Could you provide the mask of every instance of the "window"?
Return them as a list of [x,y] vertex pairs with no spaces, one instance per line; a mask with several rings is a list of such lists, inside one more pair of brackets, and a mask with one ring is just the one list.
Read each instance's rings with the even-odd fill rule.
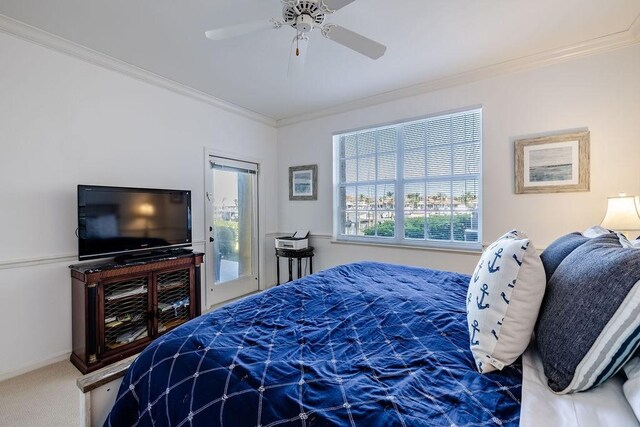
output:
[[334,139],[335,198],[334,209],[335,237],[339,240],[350,240],[394,244],[432,246],[476,249],[481,247],[481,169],[482,113],[480,108],[451,114],[445,114],[398,124],[336,135]]

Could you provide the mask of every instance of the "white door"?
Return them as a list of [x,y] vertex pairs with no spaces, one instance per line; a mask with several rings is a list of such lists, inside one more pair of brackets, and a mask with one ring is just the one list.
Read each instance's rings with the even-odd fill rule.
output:
[[207,307],[245,295],[258,290],[259,282],[257,225],[258,203],[257,191],[258,187],[258,164],[231,159],[211,156],[209,160],[208,186],[206,205],[207,231],[206,262]]

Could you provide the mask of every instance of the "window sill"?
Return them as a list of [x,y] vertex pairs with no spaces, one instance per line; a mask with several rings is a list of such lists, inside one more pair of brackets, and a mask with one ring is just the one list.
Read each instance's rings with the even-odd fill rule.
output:
[[404,249],[430,251],[454,253],[477,256],[483,252],[482,246],[465,248],[440,246],[429,246],[418,244],[408,244],[386,243],[378,241],[368,241],[352,239],[339,239],[331,237],[331,243],[335,244],[358,245],[388,248]]

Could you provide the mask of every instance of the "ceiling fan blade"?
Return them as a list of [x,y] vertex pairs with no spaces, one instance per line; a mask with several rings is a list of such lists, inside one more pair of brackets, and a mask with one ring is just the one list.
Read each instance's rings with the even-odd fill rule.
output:
[[340,26],[332,24],[330,24],[323,27],[322,32],[324,36],[340,44],[375,60],[383,56],[387,48],[383,45],[359,34]]
[[356,0],[323,0],[323,2],[327,9],[330,9],[331,11],[335,11],[340,9],[354,2]]
[[287,77],[290,79],[299,79],[303,75],[306,59],[309,43],[309,38],[303,34],[299,36],[295,36],[293,40],[290,52],[288,71]]
[[278,28],[282,25],[274,20],[270,20],[260,21],[248,22],[211,30],[205,32],[206,37],[213,40],[220,40],[232,38],[256,32]]

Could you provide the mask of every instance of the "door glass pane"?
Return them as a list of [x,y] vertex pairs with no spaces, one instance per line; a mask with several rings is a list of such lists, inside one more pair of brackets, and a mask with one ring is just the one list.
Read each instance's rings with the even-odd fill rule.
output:
[[235,280],[242,277],[253,275],[253,260],[252,247],[254,208],[254,180],[251,174],[234,170],[224,169],[213,169],[214,190],[213,215],[215,267],[215,283],[219,284]]

